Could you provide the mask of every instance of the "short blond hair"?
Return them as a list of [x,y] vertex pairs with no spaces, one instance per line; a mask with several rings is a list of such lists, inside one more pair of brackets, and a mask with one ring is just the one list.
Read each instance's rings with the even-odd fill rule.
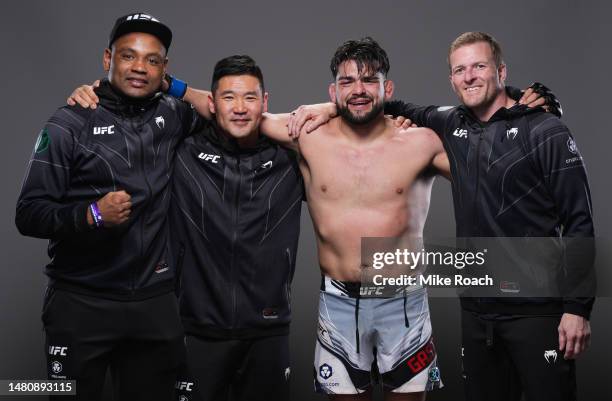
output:
[[450,45],[447,60],[450,69],[451,68],[450,61],[450,55],[456,50],[461,47],[480,42],[488,43],[491,49],[496,67],[504,64],[501,46],[497,40],[489,34],[482,32],[465,32],[456,38]]

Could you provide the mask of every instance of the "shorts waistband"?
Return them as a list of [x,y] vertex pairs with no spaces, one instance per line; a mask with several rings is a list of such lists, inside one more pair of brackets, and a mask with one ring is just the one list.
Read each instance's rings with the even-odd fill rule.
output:
[[380,289],[385,287],[371,286],[365,286],[358,282],[352,282],[333,279],[325,275],[321,275],[321,285],[320,290],[323,292],[334,295],[352,298],[391,298],[411,296],[411,295],[425,290],[422,286],[406,287],[399,287],[395,288],[390,292],[387,290],[384,294]]
[[360,297],[361,282],[353,282],[336,280],[322,274],[321,279],[321,286],[320,290],[327,293],[335,295],[356,298]]

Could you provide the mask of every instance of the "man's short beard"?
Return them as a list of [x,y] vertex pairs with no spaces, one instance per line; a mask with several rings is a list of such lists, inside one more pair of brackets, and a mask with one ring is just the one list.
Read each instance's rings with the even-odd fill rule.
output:
[[371,122],[382,112],[384,108],[384,104],[381,102],[373,104],[372,109],[367,113],[363,115],[356,116],[349,110],[348,105],[346,107],[342,107],[336,100],[336,104],[338,115],[350,124],[359,125],[367,124]]

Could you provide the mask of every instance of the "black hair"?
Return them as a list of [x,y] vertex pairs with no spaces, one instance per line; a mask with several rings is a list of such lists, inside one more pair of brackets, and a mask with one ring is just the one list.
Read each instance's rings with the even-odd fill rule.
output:
[[366,37],[359,40],[349,40],[342,44],[336,51],[331,61],[330,66],[333,78],[336,79],[339,67],[343,62],[351,60],[356,61],[358,72],[361,73],[364,69],[370,72],[382,73],[386,77],[390,67],[388,57],[386,53],[375,40],[370,37]]
[[218,83],[220,79],[226,76],[239,75],[250,75],[256,77],[259,81],[261,86],[262,92],[265,92],[263,76],[261,70],[250,56],[246,55],[234,55],[220,60],[216,63],[213,74],[211,85],[211,92],[214,93],[218,87]]

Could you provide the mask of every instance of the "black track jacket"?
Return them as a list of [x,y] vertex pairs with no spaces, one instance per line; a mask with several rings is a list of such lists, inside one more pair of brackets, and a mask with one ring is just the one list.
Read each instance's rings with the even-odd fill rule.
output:
[[[46,268],[51,286],[111,299],[141,299],[174,290],[174,269],[167,247],[168,233],[167,215],[170,201],[169,184],[176,146],[185,135],[196,129],[200,120],[195,112],[185,103],[159,93],[150,99],[137,103],[119,95],[105,79],[96,91],[100,101],[99,107],[93,110],[67,106],[58,109],[42,129],[30,161],[17,206],[16,224],[21,234],[50,240],[48,251],[51,261]],[[110,191],[125,190],[132,198],[132,212],[128,221],[117,227],[89,228],[86,219],[87,206]]]
[[171,210],[172,242],[178,260],[182,261],[179,296],[182,317],[187,334],[213,338],[236,339],[287,334],[290,320],[290,286],[294,272],[300,225],[301,204],[303,197],[303,183],[295,154],[273,143],[261,135],[257,147],[250,149],[240,149],[211,122],[204,130],[186,139],[178,148],[172,193],[173,203]]
[[[593,237],[594,233],[590,195],[586,171],[582,158],[568,129],[557,117],[538,108],[532,109],[519,105],[498,110],[487,123],[480,122],[466,106],[440,108],[436,106],[423,107],[392,101],[385,113],[405,116],[418,125],[432,128],[441,137],[450,162],[457,237]],[[463,308],[480,312],[510,314],[545,314],[566,312],[589,317],[593,302],[593,298],[567,298],[563,299],[539,298],[518,299],[498,298],[466,298],[461,299]]]

